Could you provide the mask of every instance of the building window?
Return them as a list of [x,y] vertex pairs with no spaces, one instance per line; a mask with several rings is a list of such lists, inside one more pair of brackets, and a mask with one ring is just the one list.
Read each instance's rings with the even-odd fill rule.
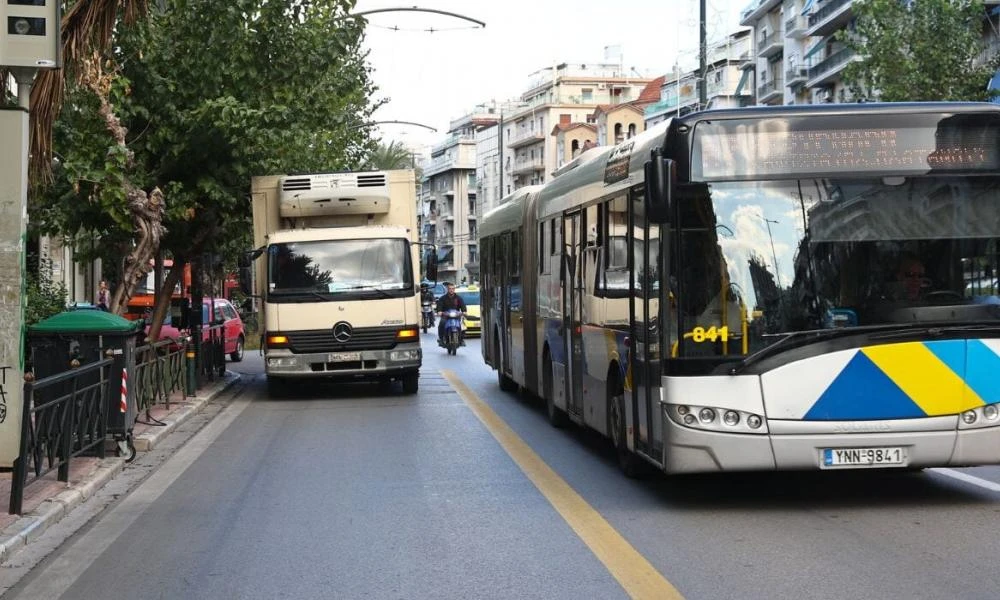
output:
[[588,124],[592,124],[596,122],[595,120],[595,116],[593,114],[589,114],[587,115],[586,116],[586,121]]
[[593,100],[593,88],[583,88],[581,91],[583,103],[591,103]]

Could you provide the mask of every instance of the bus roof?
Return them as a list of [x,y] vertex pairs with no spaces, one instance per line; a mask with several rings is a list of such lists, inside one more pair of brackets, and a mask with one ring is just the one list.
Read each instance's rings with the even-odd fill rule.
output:
[[500,232],[515,229],[522,224],[526,207],[530,204],[529,197],[534,195],[544,186],[538,185],[532,185],[520,188],[501,200],[501,204],[484,215],[479,225],[479,236],[484,237],[494,235]]

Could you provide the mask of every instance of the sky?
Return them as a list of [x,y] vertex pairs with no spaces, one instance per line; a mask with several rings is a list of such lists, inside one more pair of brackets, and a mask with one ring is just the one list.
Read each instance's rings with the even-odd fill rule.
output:
[[[358,0],[353,13],[380,8],[416,7],[451,12],[485,23],[485,28],[457,17],[413,12],[392,12],[369,15],[365,43],[378,97],[389,101],[374,114],[375,121],[411,121],[437,129],[437,133],[420,126],[385,124],[372,131],[385,142],[396,141],[415,149],[436,144],[446,137],[449,122],[471,112],[478,103],[516,98],[526,89],[531,73],[560,63],[581,64],[605,62],[606,46],[617,63],[616,46],[626,73],[633,69],[652,78],[671,72],[678,61],[683,71],[697,67],[699,0],[428,0],[403,2],[388,0]],[[706,0],[708,43],[739,30],[739,13],[751,0]]]

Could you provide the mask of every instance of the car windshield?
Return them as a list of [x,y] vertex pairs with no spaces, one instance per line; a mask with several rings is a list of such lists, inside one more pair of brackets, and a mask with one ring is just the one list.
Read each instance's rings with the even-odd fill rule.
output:
[[1000,231],[1000,182],[997,178],[882,177],[868,179],[718,182],[693,186],[682,205],[681,252],[686,257],[706,256],[707,266],[678,273],[677,294],[681,331],[714,325],[741,332],[745,320],[751,350],[776,339],[769,335],[816,329],[921,322],[971,323],[1000,318],[1000,302],[995,283],[1000,267],[1000,244],[995,232]]
[[273,296],[318,295],[323,297],[371,291],[413,291],[413,282],[409,246],[405,239],[359,239],[353,240],[318,241],[271,244],[268,248],[268,291]]

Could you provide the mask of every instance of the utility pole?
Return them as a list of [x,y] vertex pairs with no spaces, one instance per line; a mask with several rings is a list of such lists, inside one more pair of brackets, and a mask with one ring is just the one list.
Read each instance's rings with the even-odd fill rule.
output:
[[706,28],[706,0],[700,0],[699,33],[699,42],[700,46],[699,51],[699,103],[701,111],[707,108],[708,101],[707,96],[707,51]]

